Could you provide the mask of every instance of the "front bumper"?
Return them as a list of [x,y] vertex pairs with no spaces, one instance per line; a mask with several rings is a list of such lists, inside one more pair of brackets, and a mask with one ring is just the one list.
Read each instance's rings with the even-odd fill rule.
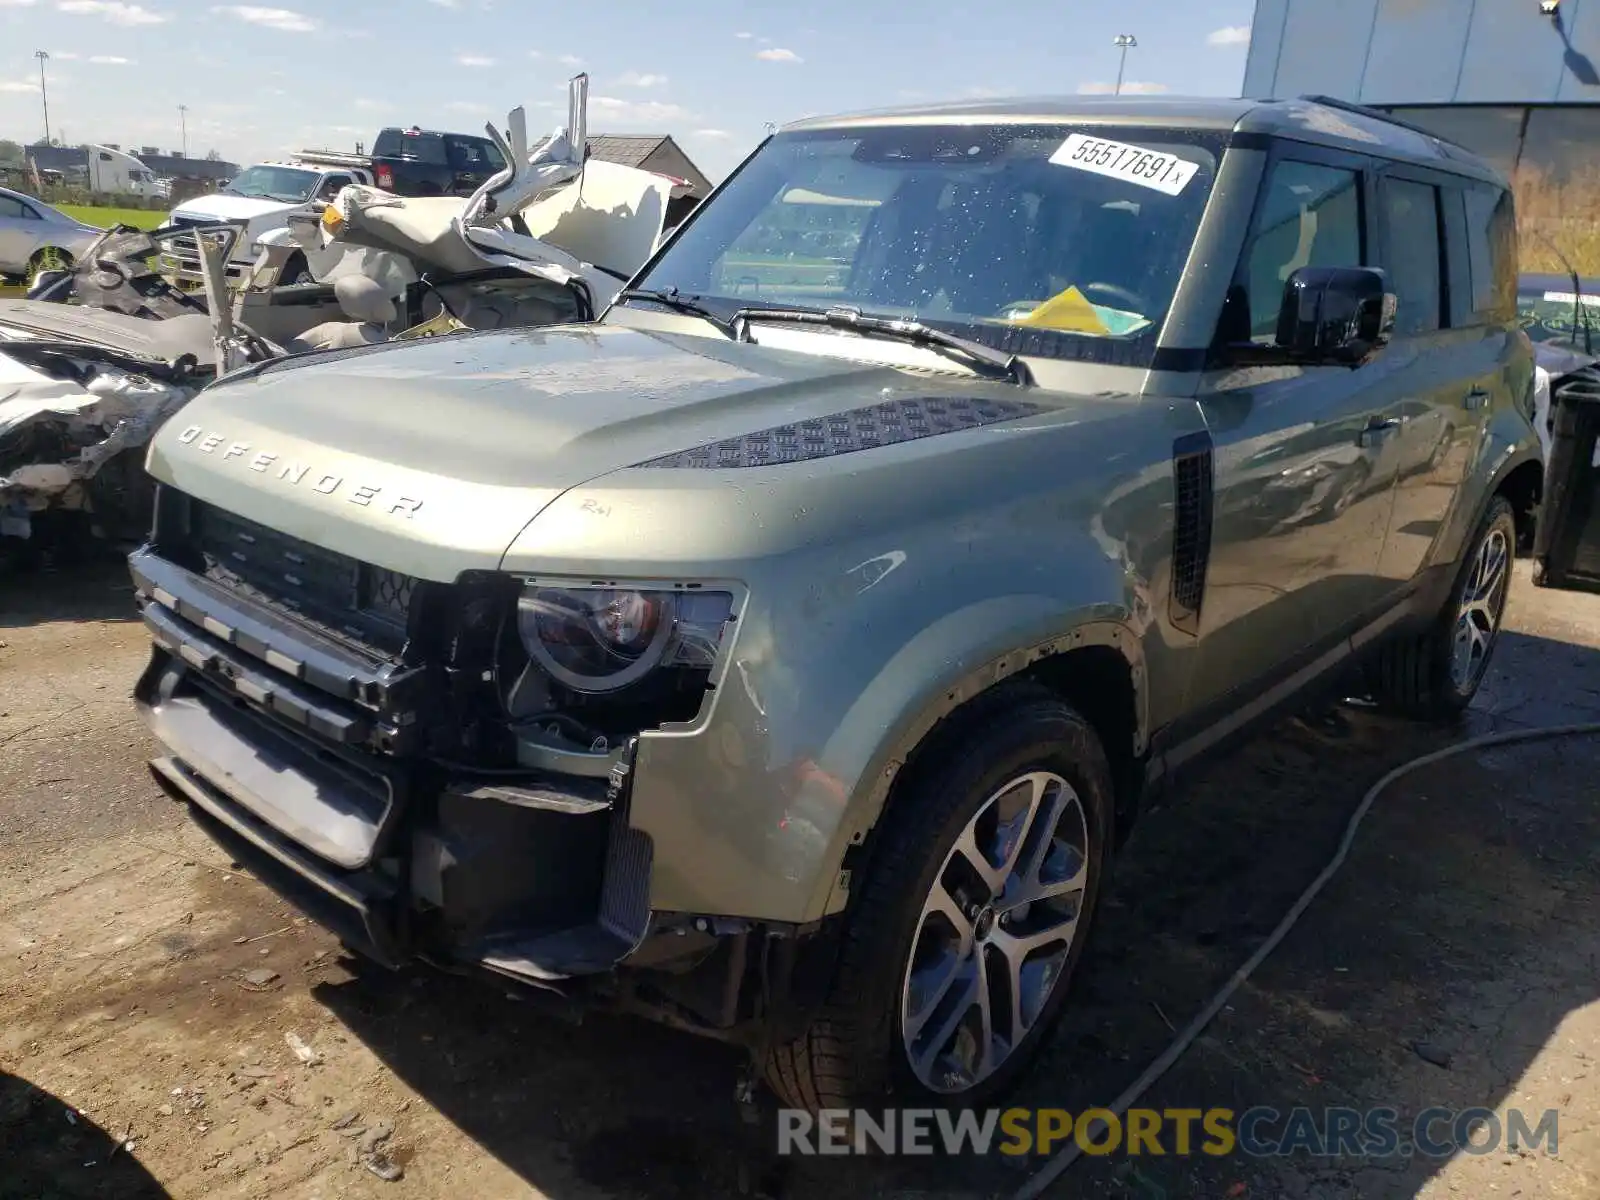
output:
[[140,608],[155,645],[152,658],[136,689],[136,704],[164,751],[151,765],[166,791],[190,804],[198,820],[241,864],[356,950],[392,968],[418,958],[456,967],[481,969],[568,995],[593,989],[643,944],[649,929],[650,840],[628,824],[629,784],[626,760],[606,779],[520,771],[515,776],[446,769],[412,754],[408,707],[429,681],[416,670],[367,659],[146,550],[130,560]]

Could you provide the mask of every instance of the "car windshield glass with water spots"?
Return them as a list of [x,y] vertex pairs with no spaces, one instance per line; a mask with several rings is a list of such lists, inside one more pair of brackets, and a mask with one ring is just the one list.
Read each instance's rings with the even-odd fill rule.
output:
[[1519,322],[1534,342],[1564,342],[1583,343],[1585,325],[1600,343],[1600,280],[1585,278],[1581,280],[1582,293],[1574,292],[1571,281],[1557,278],[1531,280],[1525,277],[1519,285],[1517,306]]
[[295,202],[309,199],[320,174],[314,171],[283,166],[258,165],[246,168],[223,189],[230,193],[245,196]]
[[638,286],[690,296],[722,315],[759,306],[852,307],[870,314],[915,318],[1005,351],[1079,358],[1088,342],[1120,346],[1123,352],[1094,356],[1129,362],[1154,347],[1210,192],[1221,140],[1197,131],[1122,128],[1114,131],[1058,126],[982,125],[797,131],[775,136],[680,235]]

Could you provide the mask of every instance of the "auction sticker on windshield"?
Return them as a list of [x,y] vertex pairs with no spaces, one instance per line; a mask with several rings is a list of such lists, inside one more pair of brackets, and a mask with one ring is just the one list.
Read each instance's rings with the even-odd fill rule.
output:
[[1141,147],[1073,133],[1049,158],[1052,163],[1083,170],[1132,183],[1174,196],[1180,194],[1199,169],[1198,164],[1170,153],[1149,150]]

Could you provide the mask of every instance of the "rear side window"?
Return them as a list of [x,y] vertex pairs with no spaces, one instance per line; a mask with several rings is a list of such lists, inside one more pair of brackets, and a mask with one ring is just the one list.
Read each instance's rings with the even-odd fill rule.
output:
[[1243,260],[1243,286],[1247,290],[1251,340],[1270,343],[1275,338],[1285,282],[1296,270],[1306,267],[1363,266],[1362,217],[1360,175],[1354,170],[1282,159],[1273,166],[1261,202],[1255,230]]
[[1398,299],[1395,332],[1401,336],[1431,332],[1441,328],[1441,302],[1443,286],[1438,189],[1433,186],[1400,179],[1386,179],[1382,188],[1382,205],[1387,227],[1387,261],[1392,287]]
[[1465,190],[1467,240],[1473,312],[1478,322],[1501,322],[1515,319],[1517,278],[1515,214],[1510,192],[1486,186],[1476,186]]
[[384,158],[395,158],[437,165],[448,165],[443,138],[438,134],[413,134],[397,129],[386,129],[380,133],[374,144],[373,157]]
[[0,196],[0,217],[18,219],[24,219],[34,216],[21,202],[10,197]]
[[444,139],[450,164],[454,169],[468,171],[495,171],[505,164],[494,145],[485,139],[462,136],[451,136]]

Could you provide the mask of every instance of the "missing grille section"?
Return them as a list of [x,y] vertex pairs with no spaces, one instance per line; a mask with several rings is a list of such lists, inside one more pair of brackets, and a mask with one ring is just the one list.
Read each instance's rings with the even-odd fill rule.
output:
[[1175,626],[1191,634],[1197,633],[1203,604],[1212,530],[1213,508],[1213,449],[1210,435],[1202,432],[1178,440],[1174,445],[1174,523],[1171,574],[1171,618]]
[[678,469],[734,469],[811,461],[999,423],[1032,415],[1042,410],[1036,405],[1019,401],[958,397],[897,399],[825,416],[769,428],[645,461],[637,466]]
[[193,502],[190,519],[190,546],[202,561],[204,574],[215,582],[277,610],[284,611],[327,633],[392,653],[404,648],[409,610],[417,580],[317,546],[199,502]]

